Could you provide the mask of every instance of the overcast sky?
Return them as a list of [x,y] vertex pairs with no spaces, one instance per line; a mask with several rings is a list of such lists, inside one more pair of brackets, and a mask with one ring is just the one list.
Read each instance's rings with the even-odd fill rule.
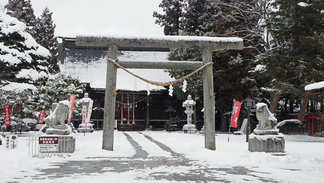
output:
[[[155,24],[155,19],[152,15],[154,11],[162,12],[162,10],[158,6],[161,0],[84,0],[31,0],[34,11],[38,18],[46,6],[53,12],[53,20],[56,25],[56,36],[73,36],[85,34],[102,35],[120,35],[163,36],[163,29],[159,25]],[[7,4],[8,0],[0,0],[0,4],[3,5]]]

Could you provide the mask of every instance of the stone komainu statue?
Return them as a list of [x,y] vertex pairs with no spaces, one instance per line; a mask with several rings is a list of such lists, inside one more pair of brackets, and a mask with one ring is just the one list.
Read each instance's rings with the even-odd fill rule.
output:
[[68,103],[60,102],[56,107],[54,111],[46,118],[45,119],[46,126],[50,127],[48,128],[60,129],[64,129],[68,128],[65,125],[65,121],[68,117],[69,111],[69,107]]
[[256,129],[259,130],[268,130],[275,129],[275,128],[277,124],[277,120],[274,116],[269,110],[267,104],[263,103],[258,103],[257,105],[256,114],[257,120],[258,118],[259,123]]

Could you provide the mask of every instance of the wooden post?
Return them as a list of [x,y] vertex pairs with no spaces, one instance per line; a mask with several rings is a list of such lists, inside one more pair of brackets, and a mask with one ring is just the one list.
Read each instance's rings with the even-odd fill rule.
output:
[[146,111],[146,128],[149,128],[149,118],[150,120],[149,115],[149,104],[150,106],[149,101],[149,96],[147,96],[147,100]]
[[[111,62],[107,62],[107,66],[106,85],[105,95],[104,108],[104,115],[103,132],[103,136],[102,149],[113,151],[114,131],[115,106],[116,96],[117,95],[113,95],[113,88],[115,87],[116,81],[116,74],[117,70],[115,66]],[[108,46],[108,58],[113,59],[113,60],[117,59],[118,49],[119,48],[115,45],[113,44]]]
[[[206,68],[205,70],[204,68],[203,75],[203,85],[204,111],[204,115],[205,135],[205,148],[212,150],[216,150],[215,133],[215,103],[214,98],[213,71],[213,66],[211,65],[207,67],[208,69],[208,73]],[[207,63],[212,62],[212,50],[210,47],[206,47],[203,49],[203,53],[202,55],[203,61]],[[212,96],[209,95],[212,94]]]
[[135,125],[136,124],[135,121],[135,92],[133,95],[133,109],[132,107],[133,111],[133,120],[132,124]]

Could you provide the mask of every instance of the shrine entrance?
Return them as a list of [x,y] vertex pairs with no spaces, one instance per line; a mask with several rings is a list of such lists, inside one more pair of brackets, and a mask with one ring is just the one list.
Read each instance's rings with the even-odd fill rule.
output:
[[[240,38],[233,38],[227,37],[223,38],[215,37],[176,36],[152,37],[115,37],[77,36],[76,41],[76,46],[99,47],[104,47],[108,48],[107,70],[106,81],[103,132],[103,136],[102,149],[113,151],[114,131],[115,110],[116,94],[116,78],[117,68],[124,69],[127,73],[127,68],[156,69],[175,69],[196,70],[201,68],[203,71],[203,90],[205,137],[205,148],[212,150],[216,150],[215,133],[215,108],[213,77],[212,56],[212,52],[217,49],[221,50],[226,49],[235,50],[239,50],[243,48],[243,40]],[[152,61],[137,61],[133,62],[127,61],[118,61],[117,55],[118,53],[118,47],[167,48],[199,48],[202,52],[202,61],[170,61],[166,62]],[[163,83],[156,81],[150,81],[143,78],[139,78],[151,84],[158,84],[159,86],[171,84],[174,82]]]

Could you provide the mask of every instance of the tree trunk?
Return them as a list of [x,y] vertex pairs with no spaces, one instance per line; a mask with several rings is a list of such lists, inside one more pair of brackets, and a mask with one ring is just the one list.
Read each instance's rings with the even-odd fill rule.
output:
[[273,100],[271,102],[270,107],[270,111],[271,113],[275,113],[275,111],[277,107],[280,97],[280,94],[276,94],[278,93],[274,94]]
[[303,98],[302,97],[302,101],[300,106],[300,110],[298,116],[298,121],[299,119],[302,123],[303,122],[306,112],[309,100],[309,98],[307,96]]

